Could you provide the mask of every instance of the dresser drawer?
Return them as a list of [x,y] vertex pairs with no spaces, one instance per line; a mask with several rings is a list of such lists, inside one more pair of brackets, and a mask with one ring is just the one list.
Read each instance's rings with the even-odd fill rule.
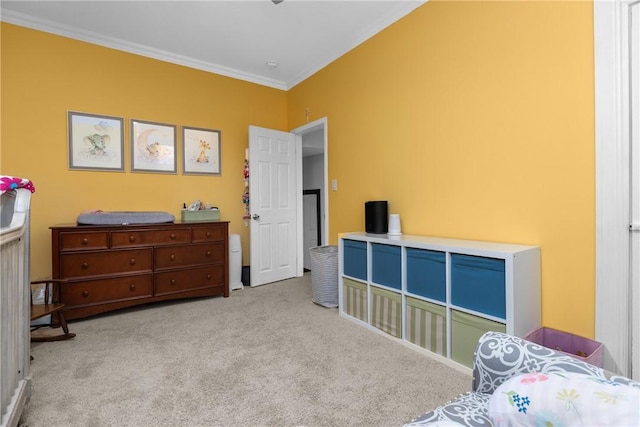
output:
[[224,287],[224,265],[215,265],[215,266],[173,271],[156,274],[155,291],[156,296],[204,288],[215,287]]
[[111,242],[112,248],[140,246],[162,245],[181,244],[190,242],[190,232],[189,228],[179,229],[174,228],[166,230],[145,230],[115,231],[111,233]]
[[192,230],[192,241],[195,243],[200,242],[221,241],[225,239],[227,231],[226,225],[210,225],[205,227],[194,227]]
[[61,286],[61,300],[69,308],[78,306],[82,306],[127,300],[132,299],[143,298],[152,296],[153,286],[152,274],[143,274],[124,277],[79,282],[75,282],[66,283]]
[[144,249],[101,251],[93,252],[64,253],[60,256],[61,272],[61,277],[66,278],[89,277],[110,274],[123,274],[135,272],[151,271],[152,267],[152,248],[146,248]]
[[180,267],[223,263],[225,254],[225,246],[223,242],[215,242],[206,244],[194,244],[182,246],[161,247],[155,248],[155,269],[164,269]]
[[108,232],[78,232],[60,233],[60,251],[79,250],[87,250],[104,249],[108,248]]

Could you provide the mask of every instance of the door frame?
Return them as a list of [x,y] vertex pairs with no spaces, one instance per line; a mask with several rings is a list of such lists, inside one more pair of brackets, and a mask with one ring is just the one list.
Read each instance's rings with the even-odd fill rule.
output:
[[630,250],[630,166],[629,162],[630,140],[629,30],[629,8],[639,0],[594,1],[595,110],[596,212],[595,237],[596,242],[595,289],[595,339],[605,344],[604,367],[608,370],[638,379],[640,367],[632,364],[632,332],[630,324],[632,313],[631,303]]
[[303,222],[303,217],[302,208],[303,204],[302,197],[303,178],[302,145],[302,137],[307,134],[313,132],[323,129],[324,159],[324,175],[325,191],[322,209],[323,220],[322,221],[323,242],[329,242],[329,216],[328,185],[328,120],[326,116],[289,131],[296,136],[296,170],[298,187],[297,214],[298,221],[297,228],[297,275],[301,277],[304,273],[304,269],[303,265],[304,261]]

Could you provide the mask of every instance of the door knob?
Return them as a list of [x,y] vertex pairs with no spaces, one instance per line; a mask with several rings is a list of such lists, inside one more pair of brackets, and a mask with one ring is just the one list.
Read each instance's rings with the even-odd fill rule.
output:
[[259,220],[260,216],[261,215],[255,214],[254,214],[252,218],[255,220]]

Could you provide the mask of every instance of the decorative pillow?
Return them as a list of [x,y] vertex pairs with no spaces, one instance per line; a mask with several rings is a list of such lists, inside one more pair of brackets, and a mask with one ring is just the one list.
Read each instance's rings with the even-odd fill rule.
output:
[[499,386],[489,401],[489,417],[496,426],[640,426],[640,390],[632,387],[585,374],[584,373],[532,373],[515,376]]

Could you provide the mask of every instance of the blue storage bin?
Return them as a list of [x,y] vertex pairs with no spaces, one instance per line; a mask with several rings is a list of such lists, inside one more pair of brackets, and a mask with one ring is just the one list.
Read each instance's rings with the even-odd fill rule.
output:
[[505,272],[504,260],[459,254],[451,254],[451,304],[503,319],[506,315]]
[[378,284],[401,290],[401,247],[374,243],[372,246],[372,282]]
[[411,248],[407,248],[406,252],[407,260],[407,291],[411,293],[443,302],[446,302],[446,254],[443,252]]
[[343,274],[366,281],[367,279],[367,243],[365,242],[345,239],[343,242],[344,255],[343,260]]

